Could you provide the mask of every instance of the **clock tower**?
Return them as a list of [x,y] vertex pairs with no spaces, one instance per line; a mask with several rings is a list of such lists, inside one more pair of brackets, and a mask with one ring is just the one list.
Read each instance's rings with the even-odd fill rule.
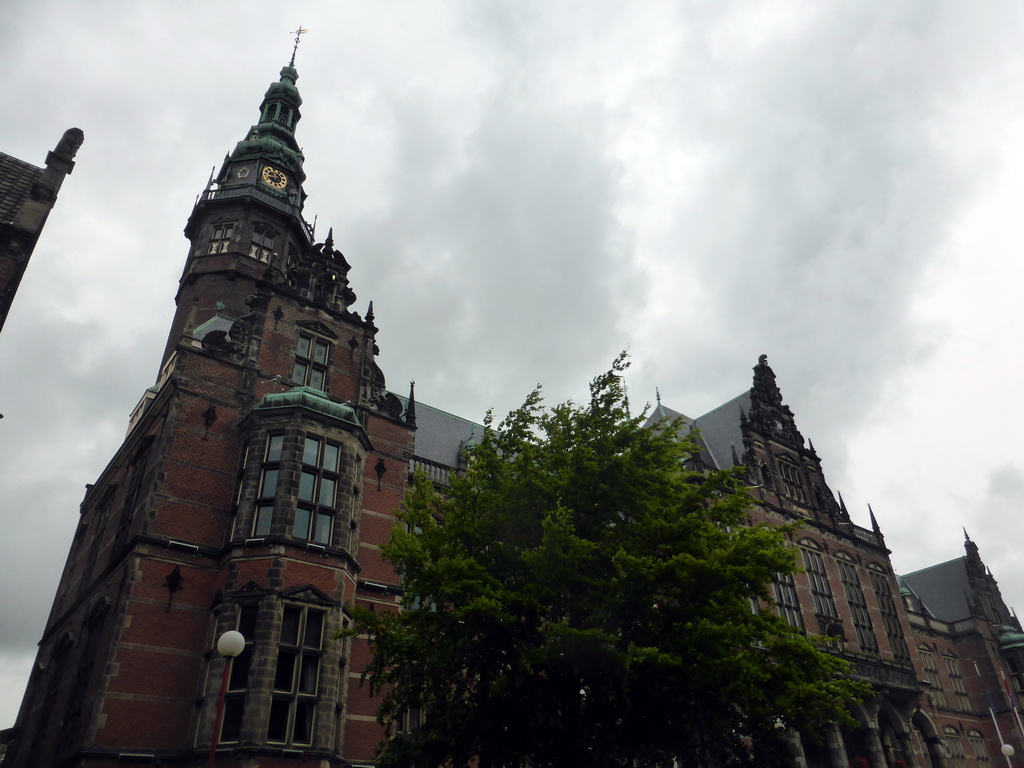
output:
[[[176,308],[156,381],[135,408],[125,440],[81,503],[80,519],[18,721],[18,743],[7,759],[14,766],[72,765],[115,766],[127,759],[185,766],[202,759],[216,735],[226,765],[367,764],[382,734],[373,717],[376,707],[358,683],[360,642],[335,639],[348,625],[348,608],[355,603],[395,608],[401,581],[378,553],[396,521],[414,448],[415,404],[388,391],[380,368],[372,302],[363,316],[352,309],[356,297],[348,282],[349,265],[330,234],[320,242],[304,217],[304,159],[295,138],[301,103],[292,61],[264,95],[258,117],[201,192],[184,229],[190,245],[175,297]],[[225,663],[215,650],[218,638],[229,629],[242,632],[246,646],[227,677],[223,721],[216,716]]]

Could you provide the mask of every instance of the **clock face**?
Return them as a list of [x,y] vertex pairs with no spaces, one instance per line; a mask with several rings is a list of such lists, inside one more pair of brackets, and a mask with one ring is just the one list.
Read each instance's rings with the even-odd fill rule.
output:
[[261,178],[264,183],[273,188],[281,190],[285,188],[287,184],[287,176],[281,171],[266,165],[262,171]]

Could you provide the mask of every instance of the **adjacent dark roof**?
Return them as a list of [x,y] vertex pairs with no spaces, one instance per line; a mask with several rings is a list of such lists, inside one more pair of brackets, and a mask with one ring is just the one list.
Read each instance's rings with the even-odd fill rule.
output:
[[912,590],[915,596],[919,598],[928,612],[937,619],[947,622],[954,622],[971,617],[971,609],[968,596],[971,590],[966,567],[966,558],[961,557],[901,576],[901,581]]
[[[461,448],[468,443],[475,443],[480,441],[484,433],[484,426],[417,401],[416,412],[415,456],[450,467],[456,467],[458,463],[458,455]],[[409,404],[406,397],[399,396],[404,408]]]
[[9,224],[13,222],[28,196],[32,186],[44,170],[6,154],[0,152],[0,224]]
[[656,406],[652,411],[644,425],[644,428],[650,428],[666,419],[670,420],[678,418],[687,423],[692,423],[693,420],[681,413],[665,406],[661,403],[659,398]]
[[718,469],[726,469],[735,466],[732,458],[734,446],[738,456],[743,453],[742,435],[740,427],[741,412],[750,411],[750,392],[748,391],[695,419],[691,419],[679,412],[665,406],[659,402],[644,425],[646,429],[653,427],[663,420],[677,418],[681,420],[681,427],[677,433],[682,437],[688,436],[695,429],[699,431],[697,442],[700,452],[699,458],[707,466]]
[[696,419],[695,426],[700,432],[702,447],[702,459],[710,466],[720,469],[730,468],[735,465],[732,458],[734,448],[737,455],[742,455],[744,449],[740,424],[741,413],[750,411],[751,397],[749,390]]

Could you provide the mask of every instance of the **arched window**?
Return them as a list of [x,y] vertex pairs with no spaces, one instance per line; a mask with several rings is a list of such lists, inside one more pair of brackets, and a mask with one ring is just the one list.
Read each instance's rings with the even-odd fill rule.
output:
[[862,652],[872,654],[877,654],[879,649],[870,616],[866,599],[860,582],[857,565],[849,555],[843,552],[836,553],[836,559],[848,604],[850,608],[859,646]]
[[836,608],[825,562],[817,544],[808,539],[802,539],[800,543],[804,566],[808,576],[816,614],[823,617],[838,618],[838,614]]
[[976,729],[973,729],[968,732],[968,738],[972,746],[975,758],[979,767],[984,768],[990,765],[990,758],[984,735]]
[[803,629],[803,623],[799,601],[794,581],[791,574],[780,573],[776,575],[773,585],[776,606],[779,616],[786,620],[791,626]]
[[966,768],[966,759],[960,734],[954,726],[946,726],[943,731],[943,743],[946,748],[949,760],[948,761],[949,768]]
[[910,663],[910,655],[904,636],[899,614],[893,597],[892,586],[887,573],[882,567],[875,563],[870,563],[868,567],[873,588],[876,594],[885,632],[890,645],[895,661],[905,664]]
[[934,653],[929,646],[922,644],[918,646],[919,657],[920,657],[925,678],[929,683],[931,687],[929,692],[931,699],[933,705],[939,707],[947,707],[942,684]]
[[952,652],[946,651],[943,655],[949,677],[950,677],[951,685],[956,697],[956,704],[958,709],[966,711],[970,710],[970,701],[967,691],[965,687],[958,660]]

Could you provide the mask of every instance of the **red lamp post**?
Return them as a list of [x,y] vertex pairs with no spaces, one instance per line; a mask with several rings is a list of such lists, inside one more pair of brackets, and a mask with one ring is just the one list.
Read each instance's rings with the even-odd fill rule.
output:
[[216,750],[218,745],[224,710],[225,696],[230,676],[232,660],[243,652],[245,648],[245,639],[240,632],[232,630],[222,634],[217,643],[217,651],[225,660],[225,664],[217,707],[215,722],[208,759],[208,768],[214,768]]

